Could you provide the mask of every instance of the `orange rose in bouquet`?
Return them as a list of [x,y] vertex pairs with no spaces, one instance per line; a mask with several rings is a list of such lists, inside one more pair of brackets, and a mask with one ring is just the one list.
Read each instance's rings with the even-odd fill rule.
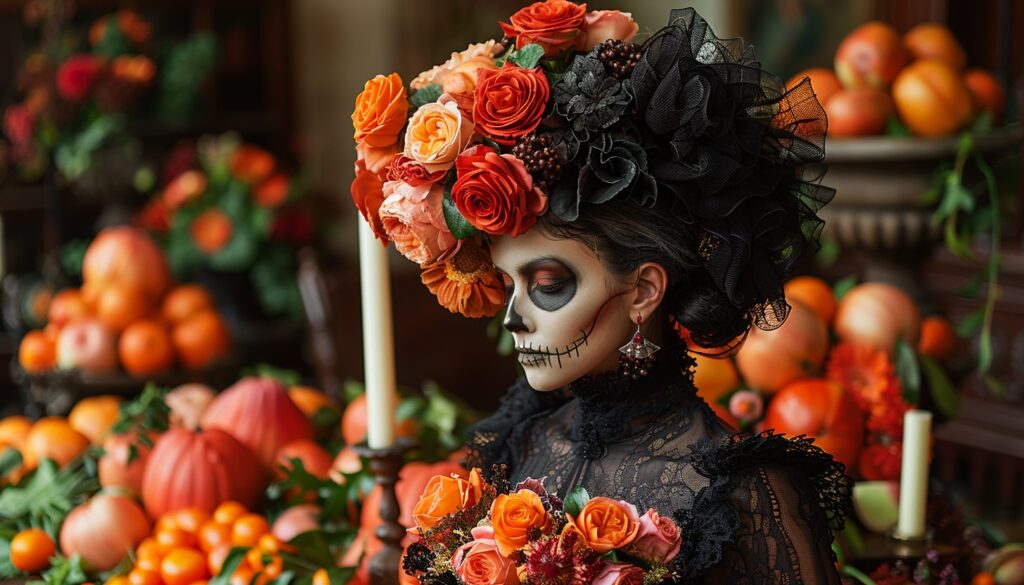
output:
[[570,515],[566,529],[578,532],[586,545],[599,554],[626,547],[636,539],[640,526],[640,519],[635,505],[605,497],[595,497],[587,502],[576,518]]
[[531,132],[539,126],[549,101],[550,89],[547,78],[541,68],[525,69],[507,63],[500,69],[487,69],[478,71],[478,78],[474,96],[473,119],[478,131],[502,145],[510,146],[519,138]]
[[387,147],[397,143],[400,132],[405,123],[408,110],[406,90],[400,78],[395,72],[387,76],[379,75],[366,82],[363,91],[356,97],[355,108],[351,116],[355,131],[354,140],[358,143],[363,143],[375,148]]
[[481,494],[481,480],[478,471],[474,469],[468,480],[452,476],[434,476],[428,483],[419,501],[413,509],[413,520],[417,527],[408,530],[414,534],[431,529],[447,516],[474,505],[479,501]]
[[491,519],[494,530],[494,538],[502,554],[507,556],[525,547],[531,534],[536,530],[543,532],[550,527],[550,519],[538,494],[528,489],[523,489],[514,493],[498,495],[491,508]]
[[510,23],[499,23],[506,36],[515,40],[516,49],[529,44],[537,44],[545,49],[545,56],[553,56],[577,43],[585,23],[586,5],[581,5],[565,0],[548,0],[544,2],[537,2],[516,12],[510,19]]

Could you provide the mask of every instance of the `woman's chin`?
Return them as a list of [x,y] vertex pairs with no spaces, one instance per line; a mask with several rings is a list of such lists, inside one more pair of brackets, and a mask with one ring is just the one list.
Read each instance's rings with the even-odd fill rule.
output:
[[568,378],[564,375],[552,375],[552,372],[542,372],[535,370],[529,366],[525,366],[525,376],[531,388],[540,392],[550,392],[564,387],[574,380]]

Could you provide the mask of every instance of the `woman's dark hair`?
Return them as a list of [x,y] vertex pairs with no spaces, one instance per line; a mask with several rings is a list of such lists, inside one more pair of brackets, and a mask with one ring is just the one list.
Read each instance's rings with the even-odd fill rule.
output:
[[[589,246],[612,273],[628,274],[647,261],[657,263],[666,269],[669,283],[662,305],[669,317],[688,329],[693,340],[704,347],[720,347],[745,334],[752,324],[768,329],[778,326],[785,318],[787,311],[782,289],[789,267],[809,242],[801,230],[799,212],[794,208],[785,230],[775,230],[785,232],[784,241],[763,242],[753,241],[746,244],[774,247],[776,253],[787,257],[770,261],[761,254],[762,263],[749,263],[745,274],[739,275],[731,296],[717,285],[708,265],[708,247],[717,247],[716,238],[688,221],[684,211],[665,200],[650,208],[627,200],[584,206],[576,220],[567,222],[549,213],[543,217],[537,227],[553,238],[578,240]],[[763,294],[765,276],[775,283],[768,288],[775,294]]]

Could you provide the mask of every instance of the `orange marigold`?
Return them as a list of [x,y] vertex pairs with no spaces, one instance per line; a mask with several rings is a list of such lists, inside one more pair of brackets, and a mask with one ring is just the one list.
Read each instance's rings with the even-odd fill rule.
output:
[[448,261],[438,262],[424,267],[421,276],[422,283],[438,298],[439,303],[453,313],[458,313],[471,318],[494,316],[504,304],[504,290],[500,277],[494,268],[489,253],[480,240],[474,238],[462,241],[457,252]]
[[861,409],[872,417],[880,417],[893,410],[894,402],[902,403],[902,390],[887,352],[865,344],[839,343],[832,350],[828,362],[827,377],[841,385],[846,391],[851,393]]

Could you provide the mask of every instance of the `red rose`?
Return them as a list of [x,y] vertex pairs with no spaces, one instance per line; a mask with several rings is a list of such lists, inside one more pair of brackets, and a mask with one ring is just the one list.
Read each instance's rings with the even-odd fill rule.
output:
[[350,189],[354,204],[368,223],[376,237],[386,245],[390,242],[379,216],[379,209],[383,201],[383,184],[380,178],[374,173],[368,170],[364,161],[360,158],[355,165],[356,176],[351,185]]
[[515,39],[517,49],[532,43],[542,46],[545,50],[545,56],[552,56],[574,45],[581,33],[586,13],[586,4],[579,5],[565,0],[548,0],[544,2],[537,2],[516,12],[510,19],[510,24],[499,23],[506,37]]
[[385,173],[385,180],[390,181],[400,181],[414,187],[436,182],[444,177],[447,171],[443,170],[437,171],[432,173],[427,171],[425,167],[419,163],[403,154],[399,153],[393,157]]
[[550,95],[550,89],[547,78],[539,68],[528,70],[507,63],[502,69],[478,69],[478,86],[474,93],[473,119],[477,130],[500,144],[508,146],[514,144],[516,139],[533,131],[540,123]]
[[537,216],[542,215],[547,209],[547,196],[533,185],[533,180],[520,160],[511,155],[500,155],[492,148],[478,144],[468,149],[456,159],[457,180],[453,186],[451,196],[457,208],[469,223],[481,231],[493,235],[509,235],[513,237],[523,234],[535,225]]
[[69,101],[81,101],[87,97],[99,74],[102,64],[99,59],[91,55],[84,54],[74,56],[62,63],[57,73],[56,83],[58,91],[63,98]]

